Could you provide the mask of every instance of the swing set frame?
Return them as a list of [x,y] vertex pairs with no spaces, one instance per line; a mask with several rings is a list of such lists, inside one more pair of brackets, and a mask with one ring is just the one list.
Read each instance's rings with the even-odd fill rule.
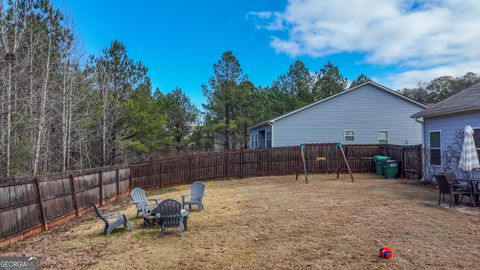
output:
[[[349,163],[341,143],[336,143],[337,151],[337,158],[336,167],[337,179],[339,179],[341,172],[346,172],[350,175],[352,183],[355,182],[354,177]],[[308,184],[308,169],[306,159],[306,145],[301,143],[300,147],[297,161],[296,178],[297,181],[302,170],[305,176],[305,183]],[[342,159],[345,164],[347,169],[348,170],[341,169],[340,166]],[[326,160],[326,158],[317,158],[317,162],[318,161]]]

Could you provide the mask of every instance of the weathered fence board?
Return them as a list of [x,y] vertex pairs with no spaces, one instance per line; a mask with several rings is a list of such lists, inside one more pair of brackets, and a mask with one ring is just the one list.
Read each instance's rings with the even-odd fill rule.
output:
[[[99,190],[100,185],[99,178],[99,169],[95,170],[79,171],[62,174],[55,174],[44,176],[39,178],[25,177],[18,179],[13,178],[0,181],[0,245],[9,239],[19,235],[26,234],[40,226],[44,229],[48,229],[48,224],[57,222],[73,214],[78,216],[82,210],[88,210],[92,201],[97,203],[100,201]],[[128,179],[130,172],[127,166],[121,167],[100,168],[101,174],[105,181],[103,196],[105,201],[129,190]]]

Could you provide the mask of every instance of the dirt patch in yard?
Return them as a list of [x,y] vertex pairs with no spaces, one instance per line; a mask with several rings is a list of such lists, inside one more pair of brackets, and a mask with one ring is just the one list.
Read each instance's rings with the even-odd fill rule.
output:
[[[347,175],[338,180],[333,175],[313,175],[309,184],[294,180],[295,176],[267,177],[207,182],[207,193],[204,212],[191,211],[188,230],[181,240],[177,229],[167,229],[167,234],[161,238],[159,228],[142,228],[142,218],[134,218],[136,211],[127,197],[101,210],[125,212],[131,219],[134,229],[131,233],[121,230],[108,237],[101,235],[103,224],[90,213],[67,224],[1,250],[1,255],[36,255],[41,257],[42,266],[46,269],[76,268],[111,269],[136,269],[140,268],[163,269],[439,269],[478,268],[480,261],[478,253],[480,241],[478,208],[466,213],[436,205],[437,191],[431,188],[412,184],[406,180],[392,180],[378,179],[372,175],[356,175],[358,181],[351,183]],[[149,192],[149,197],[163,199],[168,198],[179,199],[187,190],[189,186],[183,186],[163,192]],[[378,249],[383,245],[391,245],[394,250],[394,258],[390,260],[377,258]]]

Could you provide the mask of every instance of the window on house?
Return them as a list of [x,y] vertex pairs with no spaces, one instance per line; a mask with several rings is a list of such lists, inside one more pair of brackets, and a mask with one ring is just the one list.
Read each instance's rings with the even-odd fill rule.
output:
[[433,131],[435,132],[430,132],[429,140],[430,148],[430,165],[441,165],[441,132],[439,131]]
[[257,144],[256,140],[257,142],[256,137],[256,133],[252,133],[251,136],[251,149],[253,149],[257,148]]
[[477,151],[477,152],[480,158],[480,128],[476,128],[475,130],[474,128],[474,140]]
[[388,131],[378,131],[378,138],[379,144],[388,144]]
[[271,131],[267,131],[266,134],[266,147],[271,148],[272,146],[272,135]]
[[355,131],[351,130],[345,130],[344,133],[344,140],[347,141],[354,141],[355,139]]

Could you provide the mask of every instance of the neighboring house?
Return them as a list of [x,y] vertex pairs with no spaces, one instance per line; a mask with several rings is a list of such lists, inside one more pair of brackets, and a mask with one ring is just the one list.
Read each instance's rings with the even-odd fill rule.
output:
[[413,115],[417,120],[423,122],[424,168],[425,179],[429,180],[433,180],[433,174],[451,170],[456,172],[458,176],[462,175],[458,168],[458,162],[463,142],[463,134],[464,128],[468,125],[474,129],[475,144],[480,155],[480,83],[477,83],[472,86],[438,103],[430,108],[424,110]]
[[392,144],[409,145],[420,144],[422,140],[422,125],[410,116],[419,110],[428,107],[372,81],[365,83],[283,115],[255,125],[250,128],[250,147],[253,149],[257,148],[289,146],[307,143],[383,144]]

